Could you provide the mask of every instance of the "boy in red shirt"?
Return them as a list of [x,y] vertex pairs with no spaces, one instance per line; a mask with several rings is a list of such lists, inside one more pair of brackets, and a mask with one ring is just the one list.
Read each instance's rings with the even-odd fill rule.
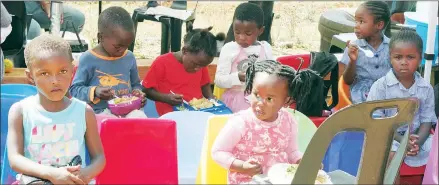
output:
[[216,37],[206,29],[193,29],[191,24],[189,23],[186,34],[184,38],[184,45],[181,51],[164,54],[156,58],[144,79],[142,85],[146,88],[145,92],[148,98],[156,101],[156,107],[157,111],[160,116],[173,111],[173,106],[180,105],[183,103],[183,99],[189,101],[195,98],[199,99],[204,97],[208,99],[214,98],[210,84],[210,80],[207,67],[213,60],[217,52]]

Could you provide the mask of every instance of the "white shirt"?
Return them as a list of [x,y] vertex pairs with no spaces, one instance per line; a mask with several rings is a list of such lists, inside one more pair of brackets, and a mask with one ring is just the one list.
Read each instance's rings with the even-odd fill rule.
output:
[[[232,65],[234,61],[240,52],[241,46],[234,41],[226,44],[222,47],[220,55],[218,60],[217,69],[215,77],[215,83],[217,87],[224,88],[230,88],[236,85],[243,85],[243,82],[239,81],[238,72],[231,73],[232,69]],[[246,48],[243,48],[245,52],[249,55],[253,55],[254,54],[259,55],[262,46],[265,52],[266,59],[274,60],[272,52],[272,47],[268,42],[264,41],[260,41],[260,45],[253,45]]]

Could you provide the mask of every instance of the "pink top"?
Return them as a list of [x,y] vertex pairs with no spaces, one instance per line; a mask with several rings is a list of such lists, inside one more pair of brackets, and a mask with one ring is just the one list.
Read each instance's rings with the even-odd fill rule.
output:
[[438,171],[439,173],[438,166],[438,141],[438,129],[439,122],[436,126],[435,133],[433,139],[433,144],[432,144],[429,156],[429,159],[427,163],[426,170],[424,174],[423,184],[427,185],[428,184],[438,184]]
[[[281,109],[277,119],[273,122],[265,122],[257,119],[250,107],[249,109],[238,112],[232,117],[220,132],[212,147],[212,159],[228,170],[235,159],[246,161],[252,158],[262,165],[263,173],[266,174],[271,166],[277,163],[296,163],[302,157],[302,153],[298,149],[297,137],[298,125],[293,116],[285,109]],[[229,171],[228,180],[229,184],[237,184],[249,182],[252,177],[238,172]]]

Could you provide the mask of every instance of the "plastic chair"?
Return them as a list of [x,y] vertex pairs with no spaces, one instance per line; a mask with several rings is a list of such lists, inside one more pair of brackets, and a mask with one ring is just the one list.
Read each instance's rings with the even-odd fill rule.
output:
[[214,114],[206,112],[192,111],[177,111],[175,112],[171,112],[161,116],[160,119],[167,119],[174,120],[177,125],[177,134],[178,166],[179,184],[194,184],[195,182],[199,164],[202,146],[208,120],[212,116],[214,116]]
[[[394,183],[401,164],[405,155],[409,137],[409,135],[407,131],[402,140],[401,145],[387,168],[385,167],[388,161],[389,152],[393,139],[393,134],[396,128],[407,122],[410,129],[413,118],[418,107],[418,101],[414,98],[397,99],[367,102],[351,106],[336,113],[330,117],[320,126],[311,140],[298,167],[295,177],[291,184],[309,184],[314,183],[317,173],[320,167],[320,162],[324,155],[324,153],[332,138],[340,131],[362,131],[373,137],[366,137],[364,146],[361,147],[364,149],[361,159],[361,163],[366,165],[360,165],[359,169],[359,173],[356,178],[340,170],[333,171],[328,174],[334,184],[392,184]],[[372,118],[372,112],[379,108],[387,108],[389,107],[397,107],[399,111],[398,114],[392,117],[377,119]],[[350,120],[356,120],[352,123]]]
[[[5,147],[6,139],[8,128],[8,115],[10,107],[15,103],[29,96],[37,94],[37,90],[35,86],[24,84],[1,84],[0,90],[1,94],[1,119],[0,126],[1,124],[0,131],[0,154],[1,154],[5,153],[3,151]],[[3,155],[0,155],[0,166],[1,166],[3,159]]]
[[201,153],[201,157],[196,182],[196,184],[227,184],[227,170],[219,165],[212,159],[211,154],[211,149],[214,142],[221,129],[224,127],[229,117],[225,115],[221,115],[217,116],[214,116],[209,119],[204,138]]
[[1,175],[0,184],[11,184],[16,181],[16,177],[17,173],[11,169],[7,155],[7,149],[6,147],[3,153],[2,152],[2,156],[4,159],[3,163],[1,166]]
[[156,108],[155,101],[148,99],[147,100],[146,104],[144,108],[144,112],[148,118],[158,118],[160,117],[158,113]]
[[299,124],[298,133],[299,150],[302,152],[305,152],[306,148],[317,129],[316,125],[314,124],[312,120],[302,113],[296,110],[291,109],[287,109],[295,118],[298,124]]
[[352,105],[352,103],[350,99],[350,90],[349,85],[347,85],[344,81],[343,76],[340,76],[338,84],[338,88],[339,96],[340,96],[338,104],[333,108],[337,111],[347,106]]
[[214,85],[214,89],[213,94],[216,98],[217,96],[217,99],[222,99],[222,96],[226,90],[226,89],[218,87],[219,86]]
[[426,168],[425,173],[422,184],[426,184],[424,185],[431,184],[438,184],[439,180],[438,179],[438,170],[439,172],[438,165],[438,136],[439,138],[438,133],[439,125],[437,122],[433,140],[431,151],[429,155],[429,160],[428,160]]
[[100,134],[106,157],[106,166],[102,173],[96,179],[96,184],[178,184],[177,153],[176,125],[175,121],[160,119],[133,119],[125,118],[123,119],[108,119],[103,122],[101,126],[101,132]]

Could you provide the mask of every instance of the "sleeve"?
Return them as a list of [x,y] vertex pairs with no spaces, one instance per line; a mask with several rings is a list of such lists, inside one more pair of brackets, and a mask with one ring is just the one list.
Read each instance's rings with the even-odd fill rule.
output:
[[423,103],[420,105],[419,112],[420,114],[419,119],[421,124],[425,123],[434,124],[437,122],[437,118],[435,112],[434,92],[431,86],[430,85],[428,89],[426,92],[426,98],[425,98]]
[[230,88],[235,85],[240,85],[243,83],[239,80],[238,73],[238,72],[231,73],[232,67],[232,63],[234,59],[234,57],[233,53],[237,53],[234,51],[235,47],[233,47],[232,43],[227,43],[222,49],[218,60],[216,73],[215,77],[215,81],[214,81],[217,86],[221,88]]
[[344,50],[343,56],[342,57],[340,61],[342,63],[345,65],[348,65],[350,60],[349,56],[348,55],[348,51],[347,46]]
[[232,117],[221,131],[215,140],[212,147],[211,155],[213,160],[226,169],[229,169],[231,165],[236,158],[232,153],[232,151],[236,146],[241,139],[245,128],[245,124],[241,117]]
[[137,89],[138,90],[142,90],[142,85],[140,84],[140,80],[139,76],[138,71],[136,60],[134,56],[134,55],[131,54],[132,58],[133,59],[129,59],[133,62],[132,63],[130,70],[130,81],[132,89],[133,90]]
[[294,117],[289,114],[288,114],[290,118],[292,125],[291,123],[292,138],[294,139],[290,139],[290,142],[287,149],[288,153],[288,159],[290,163],[295,164],[301,159],[303,155],[302,152],[299,151],[298,142],[298,124]]
[[87,58],[87,54],[83,54],[80,58],[77,70],[69,90],[70,95],[80,100],[84,101],[88,103],[92,103],[96,104],[99,103],[100,99],[94,96],[95,92],[96,86],[88,86],[90,85],[91,77],[90,65],[86,63],[84,63],[84,61],[88,61]]
[[210,84],[211,82],[209,74],[208,69],[207,67],[203,67],[202,71],[200,72],[202,72],[202,76],[200,84],[200,86],[203,86],[207,84]]
[[267,42],[266,41],[262,41],[262,45],[264,48],[266,56],[268,60],[273,60],[276,58],[273,55],[272,49],[271,45]]
[[159,56],[153,63],[149,69],[143,80],[142,85],[146,88],[156,88],[158,87],[158,83],[164,79],[165,77],[165,68],[163,64],[162,57]]

